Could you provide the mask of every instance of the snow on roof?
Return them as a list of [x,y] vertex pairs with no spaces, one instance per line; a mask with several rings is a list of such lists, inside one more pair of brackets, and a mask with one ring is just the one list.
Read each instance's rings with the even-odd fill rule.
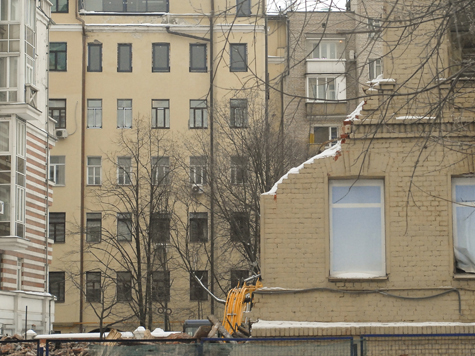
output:
[[271,190],[262,194],[263,195],[276,195],[277,189],[279,185],[283,180],[288,178],[290,174],[298,174],[301,169],[307,164],[312,164],[315,160],[319,159],[332,157],[336,156],[341,149],[341,141],[338,141],[335,145],[329,148],[317,155],[311,158],[303,163],[299,166],[291,169],[275,183]]
[[381,83],[394,83],[396,82],[395,79],[391,78],[383,78],[383,75],[381,74],[374,79],[367,82],[367,84],[373,85]]
[[397,119],[395,120],[413,120],[430,119],[436,119],[436,117],[417,116],[416,116],[400,116],[395,118]]
[[444,326],[475,326],[475,323],[447,322],[389,322],[385,323],[379,322],[308,322],[286,321],[272,321],[260,320],[252,325],[253,330],[262,329],[274,329],[278,328],[282,329],[297,328],[337,328],[360,327],[428,327],[435,326],[433,327]]
[[366,102],[367,101],[363,101],[359,103],[359,104],[353,112],[348,115],[347,114],[347,119],[344,121],[352,121],[359,120],[359,116],[361,113],[362,109]]

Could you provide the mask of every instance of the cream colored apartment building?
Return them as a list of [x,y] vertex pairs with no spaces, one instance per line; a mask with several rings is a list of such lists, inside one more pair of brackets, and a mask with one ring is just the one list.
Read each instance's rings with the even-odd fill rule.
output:
[[[217,117],[228,117],[227,130],[244,130],[251,117],[251,106],[264,107],[265,50],[264,1],[252,0],[237,1],[223,0],[190,1],[158,0],[135,1],[131,0],[54,0],[49,50],[50,86],[49,113],[56,121],[57,144],[50,156],[50,178],[54,183],[56,198],[50,214],[50,238],[55,240],[50,289],[57,298],[54,329],[63,332],[88,331],[99,328],[101,318],[104,326],[117,321],[116,327],[123,330],[135,329],[145,319],[129,318],[132,305],[139,295],[136,277],[140,272],[132,268],[140,249],[143,260],[150,258],[142,276],[153,291],[142,304],[154,318],[146,321],[149,325],[179,329],[185,319],[205,318],[212,310],[210,299],[189,273],[194,270],[202,281],[220,297],[224,296],[230,281],[247,275],[249,268],[231,245],[214,237],[229,234],[229,225],[223,232],[213,227],[212,220],[219,218],[209,206],[208,197],[211,193],[212,157],[227,137],[210,138],[222,123]],[[243,183],[238,166],[240,153],[236,146],[234,156],[228,158],[230,184]],[[233,271],[220,269],[223,262],[235,261]],[[147,195],[146,204],[140,199],[133,204],[127,199]],[[139,236],[156,236],[149,244]],[[216,304],[214,313],[221,316],[222,309]],[[114,255],[118,249],[123,256]]]
[[[362,100],[340,127],[342,135],[339,143],[290,171],[268,192],[261,196],[261,259],[263,283],[267,290],[257,291],[253,317],[261,320],[253,327],[253,336],[293,336],[385,334],[413,334],[474,333],[474,270],[473,258],[475,186],[473,93],[473,32],[469,31],[472,7],[464,1],[453,8],[454,18],[444,18],[445,3],[438,4],[436,12],[442,16],[433,16],[428,10],[433,4],[429,2],[386,2],[381,20],[383,47],[383,76],[365,88]],[[415,12],[422,15],[416,20],[411,15]]]

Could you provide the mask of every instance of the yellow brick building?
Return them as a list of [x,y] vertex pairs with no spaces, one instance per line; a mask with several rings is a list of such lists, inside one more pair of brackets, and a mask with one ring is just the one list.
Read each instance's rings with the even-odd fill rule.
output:
[[[466,3],[458,3],[450,20],[444,16],[445,3],[438,4],[434,13],[429,13],[430,3],[409,1],[402,4],[387,1],[384,5],[382,23],[384,76],[365,89],[363,101],[341,126],[342,142],[287,173],[270,191],[261,197],[261,254],[263,282],[266,289],[257,293],[253,318],[267,321],[282,321],[279,325],[263,322],[255,324],[253,336],[284,336],[450,333],[472,333],[474,329],[474,298],[473,257],[475,187],[473,151],[474,124],[472,67],[469,63],[472,34],[469,29],[468,13],[474,10]],[[417,20],[410,16],[416,12],[421,15]]]

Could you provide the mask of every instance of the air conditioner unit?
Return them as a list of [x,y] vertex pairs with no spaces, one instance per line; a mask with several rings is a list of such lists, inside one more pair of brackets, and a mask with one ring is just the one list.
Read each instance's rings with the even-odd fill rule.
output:
[[59,138],[63,138],[63,139],[67,137],[68,137],[68,133],[66,129],[56,129],[56,136]]
[[0,215],[3,215],[4,213],[4,202],[2,201],[0,201]]
[[197,184],[193,184],[191,188],[191,192],[194,194],[202,194],[203,192],[201,185]]

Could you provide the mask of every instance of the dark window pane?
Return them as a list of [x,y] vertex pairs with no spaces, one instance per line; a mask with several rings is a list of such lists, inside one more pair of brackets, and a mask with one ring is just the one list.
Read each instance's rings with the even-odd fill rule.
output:
[[102,44],[89,43],[88,46],[88,71],[91,72],[101,72],[102,70]]
[[89,302],[100,302],[101,300],[101,272],[86,272],[86,301]]
[[233,71],[239,72],[243,72],[247,71],[247,44],[231,44],[230,47],[230,70]]
[[199,279],[204,286],[208,287],[208,271],[192,271],[190,274],[190,301],[204,301],[208,300],[208,293],[200,284],[196,279],[195,276]]
[[152,275],[152,300],[158,302],[170,302],[170,271],[154,271]]
[[207,242],[208,238],[208,215],[205,211],[205,213],[190,213],[190,242]]
[[251,0],[236,0],[237,12],[236,10],[237,16],[249,16],[251,13]]
[[152,49],[152,72],[170,72],[169,61],[169,43],[154,43]]
[[64,243],[65,241],[65,213],[56,213],[50,212],[49,215],[49,238],[54,240],[54,242],[58,243]]
[[170,223],[171,219],[170,214],[166,213],[154,213],[152,215],[151,222],[150,231],[152,242],[159,244],[164,244],[170,242]]
[[57,298],[56,302],[60,303],[64,303],[65,299],[65,272],[49,272],[49,293],[53,295]]
[[132,70],[132,45],[130,44],[118,44],[118,66],[117,70],[120,72],[131,72]]
[[190,44],[190,71],[205,72],[207,71],[206,54],[206,45],[204,44]]
[[250,237],[249,224],[249,215],[244,212],[235,212],[231,214],[230,225],[230,233],[231,241],[236,242],[248,242]]
[[132,300],[132,276],[130,272],[117,272],[117,279],[116,283],[117,289],[117,301],[121,302],[128,301]]
[[230,280],[231,284],[231,288],[237,287],[239,285],[243,286],[242,285],[244,280],[249,277],[249,271],[247,270],[231,270],[231,275]]

